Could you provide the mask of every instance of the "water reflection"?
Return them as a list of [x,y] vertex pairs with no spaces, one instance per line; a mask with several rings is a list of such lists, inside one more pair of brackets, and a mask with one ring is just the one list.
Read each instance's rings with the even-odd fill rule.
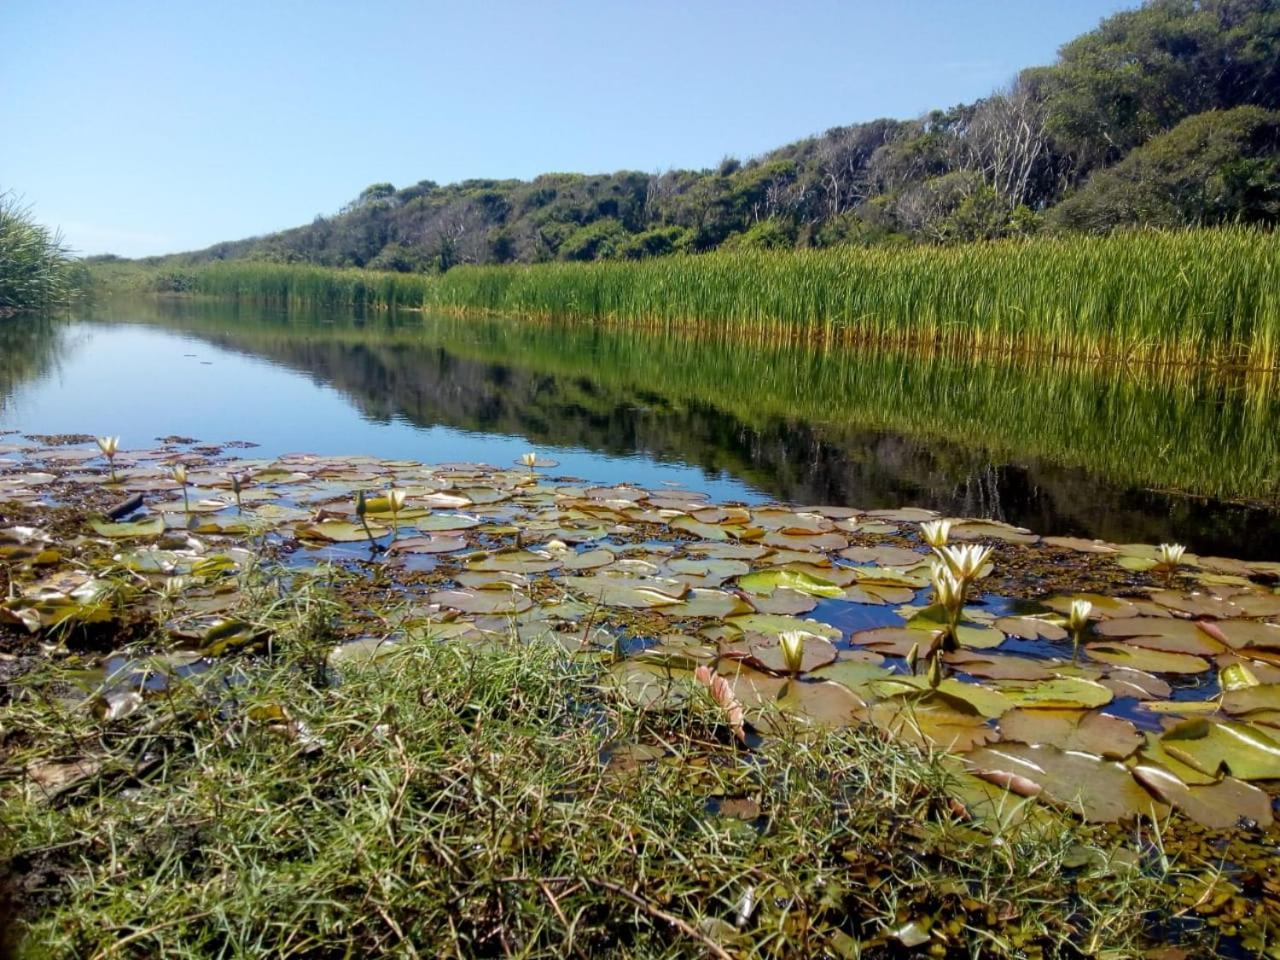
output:
[[[996,517],[1050,532],[1129,540],[1180,539],[1199,551],[1263,558],[1280,558],[1280,435],[1274,428],[1280,409],[1272,384],[1221,373],[1109,369],[1019,361],[982,362],[757,345],[596,328],[409,315],[356,320],[315,313],[288,316],[232,304],[148,301],[105,305],[83,321],[96,335],[91,349],[107,356],[126,339],[130,360],[144,370],[155,348],[136,336],[158,328],[218,348],[219,382],[234,391],[265,389],[264,362],[295,373],[286,385],[274,380],[260,402],[264,415],[288,418],[301,438],[336,420],[322,389],[333,388],[363,415],[368,431],[341,437],[356,450],[384,456],[407,455],[374,430],[378,424],[458,430],[474,438],[518,437],[533,445],[698,467],[706,477],[730,476],[772,498],[873,507],[916,503],[959,514]],[[230,438],[207,399],[170,401],[184,417],[180,431],[205,439]],[[416,454],[433,460],[477,455],[452,432]],[[263,424],[252,416],[234,433],[260,440]],[[115,432],[154,433],[148,422],[115,426]],[[134,420],[148,415],[122,403]],[[46,340],[57,342],[57,326],[46,329]]]

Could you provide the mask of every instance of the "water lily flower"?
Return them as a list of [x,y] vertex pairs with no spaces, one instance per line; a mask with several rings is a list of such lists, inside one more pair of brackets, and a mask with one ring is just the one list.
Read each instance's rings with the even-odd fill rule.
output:
[[938,555],[958,580],[965,584],[980,576],[992,552],[991,547],[968,544],[960,546],[947,546],[935,548]]
[[939,686],[943,678],[943,673],[941,659],[941,651],[936,651],[930,660],[927,675],[927,680],[930,688],[935,689]]
[[934,562],[932,569],[932,584],[935,594],[936,601],[952,615],[957,617],[963,606],[965,595],[965,585],[953,572],[949,566],[943,563]]
[[537,454],[531,451],[526,453],[521,456],[521,463],[525,466],[532,472],[537,464]]
[[109,464],[111,481],[115,482],[115,476],[114,459],[119,449],[120,437],[118,436],[96,437],[96,442],[104,456],[108,459]]
[[905,658],[905,662],[911,676],[915,674],[919,656],[919,643],[913,643]]
[[935,548],[944,547],[947,543],[952,525],[952,521],[948,519],[940,519],[921,523],[921,535],[926,544]]
[[390,488],[385,493],[392,516],[393,532],[393,540],[398,534],[398,513],[404,507],[406,499],[406,493],[403,489]]
[[695,680],[707,689],[715,702],[723,711],[732,732],[741,742],[746,743],[744,723],[745,717],[744,709],[736,697],[731,686],[725,678],[713,671],[707,665],[699,665],[695,671]]
[[190,512],[188,490],[187,485],[188,481],[186,468],[184,464],[180,463],[176,463],[172,465],[170,470],[172,479],[182,487],[184,504],[184,510],[189,516]]
[[785,664],[788,671],[793,674],[800,674],[804,651],[804,644],[807,634],[802,631],[786,631],[779,634],[779,641],[782,651]]
[[1081,599],[1074,599],[1071,604],[1068,617],[1068,629],[1074,634],[1079,634],[1084,630],[1088,622],[1093,606],[1090,601]]
[[1181,564],[1186,550],[1185,546],[1178,544],[1159,544],[1156,553],[1157,566],[1163,569],[1170,570],[1174,569]]
[[238,511],[242,512],[241,494],[244,485],[248,483],[252,476],[252,471],[246,471],[242,473],[230,472],[226,474],[230,481],[235,498]]

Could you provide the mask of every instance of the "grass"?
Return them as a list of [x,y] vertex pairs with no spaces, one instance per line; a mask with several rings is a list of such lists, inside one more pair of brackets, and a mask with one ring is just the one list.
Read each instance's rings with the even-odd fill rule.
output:
[[363,307],[418,306],[597,322],[721,329],[740,337],[798,338],[999,353],[1023,351],[1168,363],[1211,361],[1271,369],[1280,363],[1280,236],[1255,229],[1230,228],[1165,232],[1153,231],[932,247],[719,253],[635,261],[456,268],[439,277],[231,261],[190,271],[189,285],[200,294]]
[[223,662],[199,677],[169,677],[147,708],[107,721],[58,695],[75,677],[70,664],[52,664],[25,678],[4,710],[4,746],[9,766],[98,756],[103,766],[53,797],[8,789],[0,817],[25,954],[33,957],[206,956],[641,957],[893,957],[920,933],[936,957],[1134,955],[1143,915],[1161,906],[1164,860],[1157,847],[1136,870],[1125,834],[1088,830],[1055,816],[966,818],[945,788],[952,773],[944,761],[860,729],[829,734],[800,732],[747,753],[734,745],[706,700],[667,713],[637,710],[600,689],[600,664],[548,646],[427,642],[404,645],[376,669],[346,669],[336,683],[322,670],[322,655],[351,613],[317,580],[285,591],[270,577],[253,585],[256,620],[274,634],[270,657]]
[[0,192],[0,317],[13,313],[43,310],[66,303],[73,289],[72,261],[59,235],[34,221],[29,212],[10,194]]

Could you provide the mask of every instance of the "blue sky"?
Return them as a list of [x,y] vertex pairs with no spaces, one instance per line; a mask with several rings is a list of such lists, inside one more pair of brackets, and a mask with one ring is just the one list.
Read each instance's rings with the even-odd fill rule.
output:
[[829,127],[881,116],[907,117],[984,95],[1028,65],[1051,62],[1058,46],[1134,0],[683,0],[546,0],[330,2],[326,0],[0,0],[0,132],[0,187],[22,196],[43,222],[59,226],[78,252],[142,255],[188,249],[304,223],[340,207],[371,182],[453,181],[470,177],[528,177],[544,172],[712,166],[726,155],[746,157]]

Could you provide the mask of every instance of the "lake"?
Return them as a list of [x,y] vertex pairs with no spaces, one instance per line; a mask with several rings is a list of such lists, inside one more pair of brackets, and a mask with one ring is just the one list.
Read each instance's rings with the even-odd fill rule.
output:
[[895,354],[518,320],[270,309],[216,301],[142,299],[102,303],[63,320],[13,320],[0,323],[0,430],[29,434],[120,434],[126,447],[174,434],[212,443],[242,441],[259,445],[254,456],[298,452],[509,464],[530,449],[559,462],[556,472],[595,481],[690,488],[724,499],[875,508],[920,505],[954,515],[996,518],[1044,533],[1096,537],[1118,542],[1181,541],[1195,552],[1280,560],[1280,393],[1270,378],[1233,372],[1042,360]]

